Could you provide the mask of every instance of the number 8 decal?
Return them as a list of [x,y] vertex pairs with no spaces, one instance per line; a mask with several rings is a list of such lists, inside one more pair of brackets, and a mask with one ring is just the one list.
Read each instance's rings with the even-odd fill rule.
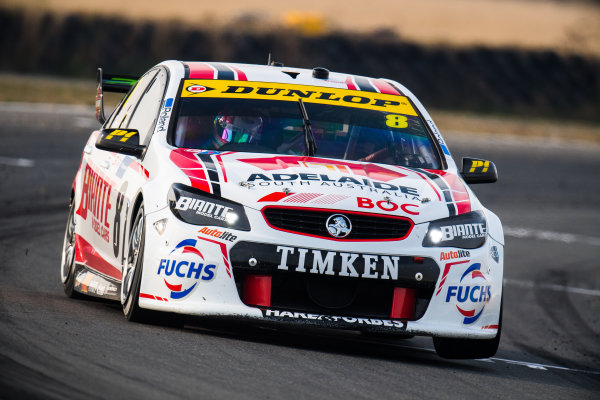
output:
[[395,128],[407,128],[408,124],[407,117],[402,115],[392,114],[387,114],[386,117],[386,124],[388,127]]

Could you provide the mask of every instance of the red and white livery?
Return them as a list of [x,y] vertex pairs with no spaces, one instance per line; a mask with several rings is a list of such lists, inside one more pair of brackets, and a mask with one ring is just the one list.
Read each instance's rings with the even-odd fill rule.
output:
[[[432,337],[439,355],[450,358],[477,358],[494,356],[500,342],[504,245],[502,226],[497,216],[483,207],[467,184],[493,182],[498,178],[493,162],[465,157],[459,169],[429,114],[410,91],[397,82],[314,69],[208,62],[165,61],[138,78],[99,73],[96,111],[103,128],[91,133],[73,184],[60,273],[66,294],[72,297],[88,295],[120,300],[128,320],[147,321],[166,314],[246,319],[261,323],[328,327],[404,337],[423,335]],[[105,119],[102,101],[104,90],[128,93],[110,116]]]

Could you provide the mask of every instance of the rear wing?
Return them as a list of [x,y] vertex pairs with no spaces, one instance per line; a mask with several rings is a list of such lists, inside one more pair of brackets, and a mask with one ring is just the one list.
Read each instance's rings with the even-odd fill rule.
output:
[[103,124],[106,119],[104,114],[103,97],[104,91],[108,92],[127,93],[135,85],[139,78],[137,77],[127,75],[103,73],[102,68],[98,68],[97,73],[97,90],[95,106],[96,110],[96,117],[99,122]]

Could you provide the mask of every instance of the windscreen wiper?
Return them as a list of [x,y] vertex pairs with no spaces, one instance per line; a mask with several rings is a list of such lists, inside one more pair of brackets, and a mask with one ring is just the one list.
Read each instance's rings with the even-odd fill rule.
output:
[[299,98],[298,101],[302,116],[303,120],[304,130],[305,144],[306,154],[304,155],[310,156],[314,156],[317,150],[317,146],[308,116],[306,109],[303,103],[302,99]]

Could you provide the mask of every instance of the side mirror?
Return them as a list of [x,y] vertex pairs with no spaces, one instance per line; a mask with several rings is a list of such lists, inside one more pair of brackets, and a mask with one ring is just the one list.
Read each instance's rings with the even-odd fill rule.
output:
[[470,184],[487,183],[492,183],[497,181],[498,177],[496,166],[493,162],[486,160],[464,157],[462,160],[462,170],[461,175],[466,182]]
[[102,69],[98,67],[97,72],[97,90],[95,103],[96,119],[103,125],[106,120],[104,113],[103,94],[103,87],[102,83],[103,83]]
[[137,130],[129,129],[125,130],[119,129],[107,129],[102,130],[96,142],[96,147],[100,149],[119,153],[132,155],[140,158],[146,147],[139,144],[139,133]]

